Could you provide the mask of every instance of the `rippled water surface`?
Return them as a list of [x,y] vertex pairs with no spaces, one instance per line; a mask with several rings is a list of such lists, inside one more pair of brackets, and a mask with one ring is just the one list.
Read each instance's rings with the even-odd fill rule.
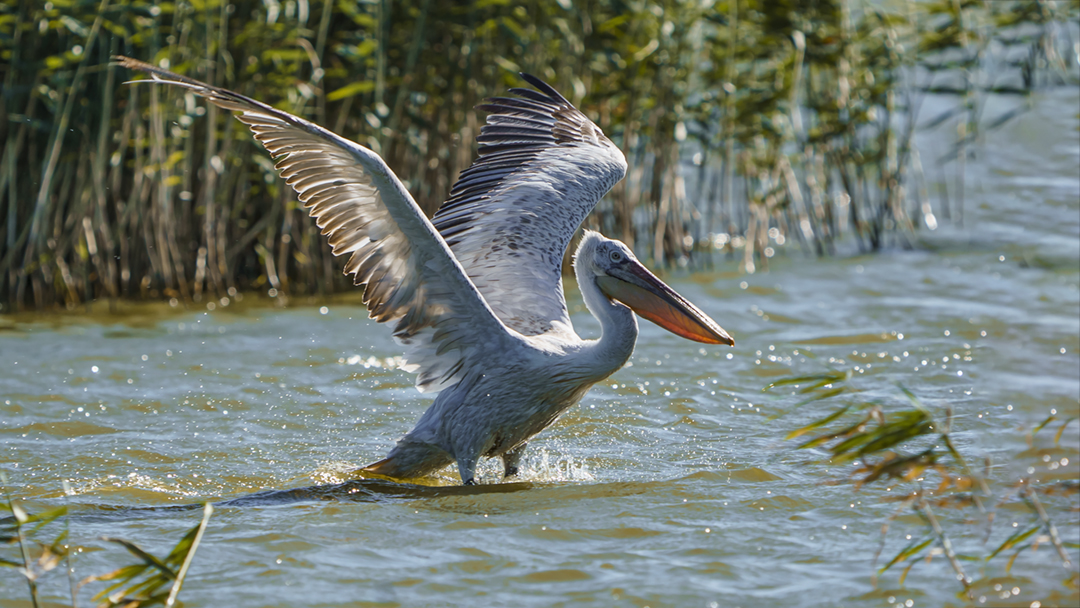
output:
[[[893,570],[871,583],[882,523],[897,507],[878,499],[886,490],[827,483],[845,474],[783,440],[787,432],[828,410],[809,407],[776,419],[799,398],[760,390],[776,377],[854,367],[862,396],[900,404],[899,382],[936,408],[953,407],[955,439],[966,454],[992,457],[994,477],[1007,479],[1042,454],[1075,454],[1080,440],[1074,421],[1053,450],[1028,449],[1026,431],[1056,410],[1059,421],[1080,414],[1080,153],[1076,89],[1047,94],[1031,112],[989,136],[969,168],[965,223],[922,232],[917,247],[870,256],[842,255],[824,261],[778,256],[767,273],[741,277],[732,263],[670,282],[737,337],[736,349],[690,344],[645,322],[631,366],[614,375],[532,442],[520,483],[498,484],[494,463],[482,467],[483,485],[475,488],[406,486],[384,482],[346,482],[349,469],[380,459],[430,402],[395,365],[399,352],[386,329],[370,322],[353,298],[277,309],[245,300],[207,313],[138,306],[117,317],[0,317],[0,450],[11,488],[34,511],[61,502],[63,479],[72,483],[73,541],[91,548],[77,558],[76,577],[107,571],[128,559],[123,551],[96,540],[102,534],[124,537],[162,554],[198,519],[198,511],[112,509],[230,500],[217,508],[182,595],[187,606],[436,606],[440,605],[787,606],[963,605],[943,557],[914,566],[902,586]],[[1022,555],[1008,576],[1002,560],[967,565],[974,577],[987,579],[988,605],[1077,605],[1077,577],[1046,547]],[[1067,542],[1080,542],[1075,497],[1046,497]],[[0,607],[25,606],[25,584],[12,569],[0,570]],[[883,554],[894,555],[921,526],[913,516],[895,521]],[[575,326],[582,335],[597,336],[598,326],[571,292]],[[60,569],[41,581],[47,597],[64,602],[67,584]],[[1029,515],[1020,509],[999,513],[997,543]],[[1044,471],[1047,480],[1077,477],[1076,457],[1067,466]],[[951,525],[972,528],[959,511],[941,515]],[[994,582],[1021,595],[1003,600]]]

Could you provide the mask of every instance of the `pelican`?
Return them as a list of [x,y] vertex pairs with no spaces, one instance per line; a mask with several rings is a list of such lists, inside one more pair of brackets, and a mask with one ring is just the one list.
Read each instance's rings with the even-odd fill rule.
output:
[[463,484],[475,485],[475,471],[481,457],[502,459],[504,478],[515,476],[528,441],[581,399],[591,386],[617,372],[631,356],[639,330],[634,312],[675,334],[701,343],[734,345],[733,338],[712,319],[653,275],[623,243],[586,230],[572,262],[583,301],[602,327],[600,339],[581,339],[573,329],[562,290],[561,261],[572,237],[598,201],[627,172],[626,158],[598,127],[553,88],[534,76],[520,74],[534,89],[512,88],[513,97],[494,98],[476,108],[489,113],[479,136],[479,157],[464,171],[431,221],[380,156],[315,124],[239,94],[125,57],[115,57],[119,65],[149,73],[155,81],[182,87],[237,115],[276,161],[276,168],[315,220],[336,256],[347,256],[344,273],[353,275],[372,319],[392,325],[394,338],[406,349],[404,370],[415,373],[419,392],[437,394],[433,403],[386,457],[358,471],[399,479],[423,477],[456,462]]

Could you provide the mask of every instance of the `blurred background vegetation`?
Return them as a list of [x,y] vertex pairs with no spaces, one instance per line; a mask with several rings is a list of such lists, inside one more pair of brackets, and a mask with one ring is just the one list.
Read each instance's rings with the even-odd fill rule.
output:
[[[158,298],[225,304],[240,291],[259,290],[281,298],[289,294],[328,294],[348,286],[317,229],[273,171],[272,162],[240,124],[177,88],[123,85],[135,75],[109,64],[111,54],[133,56],[250,96],[311,119],[380,153],[431,215],[475,154],[474,140],[485,118],[473,106],[520,83],[517,71],[531,72],[550,82],[594,119],[625,153],[631,168],[586,224],[627,242],[654,266],[708,266],[716,255],[730,256],[746,273],[761,269],[784,246],[818,256],[834,254],[841,245],[862,251],[913,246],[915,231],[964,218],[964,165],[979,134],[1022,112],[1028,96],[1040,87],[1077,84],[1075,30],[1080,0],[861,2],[853,0],[548,0],[445,2],[426,0],[198,0],[163,3],[134,0],[0,0],[0,311],[82,305],[97,299]],[[931,194],[913,135],[916,128],[956,128],[954,150],[927,162],[947,184]],[[1016,96],[1015,110],[984,119],[982,110],[989,95]],[[920,117],[919,108],[927,96],[945,96],[947,111]]]

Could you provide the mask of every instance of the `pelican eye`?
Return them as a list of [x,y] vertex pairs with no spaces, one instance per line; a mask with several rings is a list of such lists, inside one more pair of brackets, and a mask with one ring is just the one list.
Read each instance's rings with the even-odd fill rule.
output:
[[618,262],[622,261],[624,256],[621,252],[617,250],[613,250],[610,254],[610,259],[614,262]]

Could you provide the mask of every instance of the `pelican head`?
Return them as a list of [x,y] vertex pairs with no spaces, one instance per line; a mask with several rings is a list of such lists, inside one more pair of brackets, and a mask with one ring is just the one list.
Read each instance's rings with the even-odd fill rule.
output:
[[628,246],[617,240],[609,239],[595,231],[586,231],[575,255],[574,267],[579,281],[592,278],[603,295],[612,301],[625,305],[641,316],[671,332],[688,339],[704,343],[734,345],[734,339],[707,315],[664,283],[640,263]]

